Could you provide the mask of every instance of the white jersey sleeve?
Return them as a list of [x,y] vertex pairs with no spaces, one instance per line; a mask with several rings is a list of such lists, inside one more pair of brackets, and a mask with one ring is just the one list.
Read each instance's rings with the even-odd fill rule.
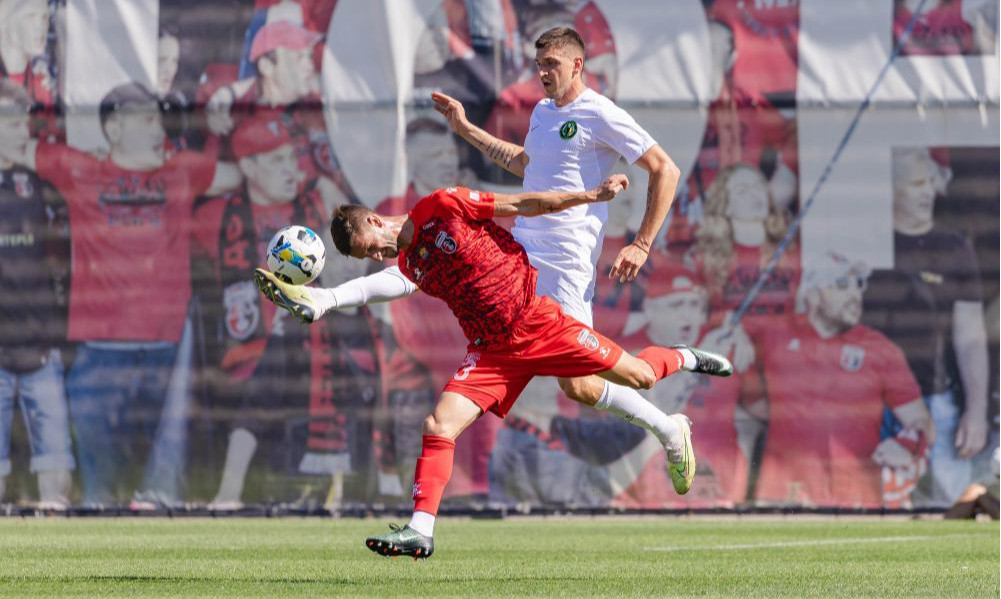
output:
[[602,119],[595,120],[593,127],[593,133],[597,142],[607,145],[623,157],[629,164],[633,164],[657,142],[624,110],[607,99],[602,104]]

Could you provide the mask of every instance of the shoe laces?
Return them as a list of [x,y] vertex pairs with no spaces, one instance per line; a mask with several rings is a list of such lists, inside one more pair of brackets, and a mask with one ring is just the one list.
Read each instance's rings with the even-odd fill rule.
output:
[[389,525],[390,529],[394,532],[400,532],[406,527],[394,523],[390,523]]

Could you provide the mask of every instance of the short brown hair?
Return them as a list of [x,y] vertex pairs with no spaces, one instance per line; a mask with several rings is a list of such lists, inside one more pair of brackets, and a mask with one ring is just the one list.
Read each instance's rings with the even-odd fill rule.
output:
[[360,205],[346,204],[337,207],[334,211],[330,226],[331,237],[337,250],[343,255],[350,256],[353,238],[360,228],[366,217],[374,211]]
[[560,48],[571,46],[579,50],[582,56],[585,54],[585,44],[581,35],[575,30],[569,27],[555,27],[544,32],[535,42],[535,48],[539,50],[551,47]]

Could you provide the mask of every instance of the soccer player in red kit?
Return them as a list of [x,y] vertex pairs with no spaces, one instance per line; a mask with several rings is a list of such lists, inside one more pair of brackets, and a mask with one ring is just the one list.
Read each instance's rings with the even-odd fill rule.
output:
[[[433,526],[441,497],[451,474],[455,438],[487,410],[503,417],[533,376],[581,376],[596,374],[609,381],[635,388],[651,388],[656,381],[682,369],[726,376],[733,371],[727,358],[685,346],[671,348],[647,347],[636,358],[590,327],[566,315],[553,300],[535,295],[536,269],[530,265],[525,249],[492,218],[500,216],[537,216],[584,204],[609,200],[629,184],[623,175],[613,175],[594,190],[583,192],[530,192],[513,195],[493,194],[460,188],[439,189],[419,202],[408,215],[384,216],[360,206],[342,206],[335,211],[330,229],[335,245],[342,254],[361,259],[398,258],[398,267],[381,271],[397,279],[396,288],[369,289],[352,300],[361,303],[394,299],[419,289],[446,302],[458,319],[469,342],[467,356],[446,386],[432,414],[424,420],[422,454],[417,463],[413,493],[416,510],[409,524],[383,536],[371,537],[365,543],[373,551],[387,556],[406,555],[424,559],[433,553]],[[313,321],[325,307],[342,307],[351,300],[334,297],[336,291],[284,285],[268,272],[258,269],[256,277],[261,290],[273,301],[304,320]],[[694,456],[686,417],[674,415],[685,432],[686,477],[694,477]]]

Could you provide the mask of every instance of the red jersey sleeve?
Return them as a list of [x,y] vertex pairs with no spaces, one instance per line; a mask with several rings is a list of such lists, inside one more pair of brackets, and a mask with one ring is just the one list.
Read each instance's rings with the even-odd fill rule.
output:
[[880,348],[881,365],[879,369],[883,376],[883,397],[886,404],[892,409],[921,398],[921,391],[902,351],[885,337],[879,335],[869,346],[875,348]]
[[39,177],[50,182],[62,191],[67,201],[72,201],[74,194],[68,194],[64,191],[72,188],[75,180],[74,171],[81,169],[96,169],[100,168],[98,159],[87,153],[65,145],[40,142],[37,146],[35,158],[36,172]]
[[479,221],[492,219],[494,215],[494,195],[488,192],[476,191],[461,187],[451,187],[437,190],[420,201],[410,213],[415,223],[422,224],[434,216],[445,218],[456,217],[470,221]]

